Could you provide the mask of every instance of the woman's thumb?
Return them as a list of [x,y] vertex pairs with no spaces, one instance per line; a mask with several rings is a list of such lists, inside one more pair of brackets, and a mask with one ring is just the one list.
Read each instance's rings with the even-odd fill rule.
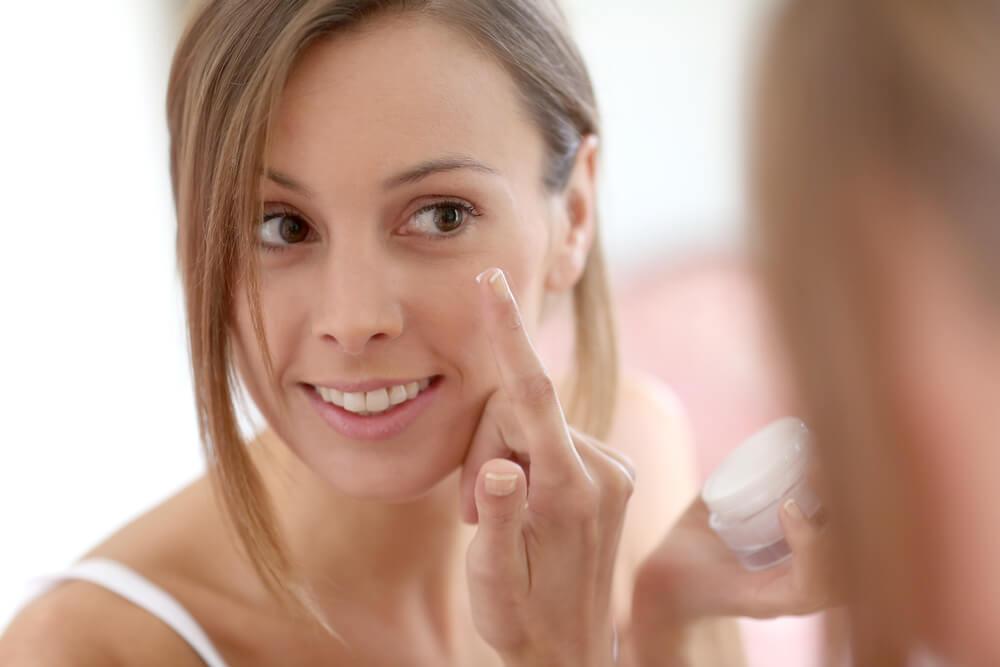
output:
[[527,570],[522,529],[522,520],[526,498],[527,485],[524,471],[518,464],[506,459],[494,459],[485,463],[479,471],[475,489],[475,501],[479,517],[478,528],[470,552],[473,568],[471,574],[484,576],[496,583],[515,584]]
[[517,524],[514,529],[520,531],[520,517],[526,498],[526,480],[524,470],[516,463],[507,459],[491,459],[480,468],[476,484],[475,499],[481,523],[484,519],[497,526],[506,526]]
[[804,514],[799,504],[794,500],[787,500],[782,506],[779,517],[786,540],[794,556],[801,558],[809,556],[818,537],[819,531]]

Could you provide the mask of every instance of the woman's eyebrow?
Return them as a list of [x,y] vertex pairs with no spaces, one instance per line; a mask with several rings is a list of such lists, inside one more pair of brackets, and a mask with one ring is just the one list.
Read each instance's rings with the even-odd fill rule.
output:
[[422,162],[402,172],[387,179],[383,183],[383,189],[389,189],[407,184],[411,184],[436,173],[464,169],[468,169],[491,175],[500,175],[498,170],[471,157],[459,155],[439,158]]
[[[436,173],[467,169],[490,175],[500,175],[498,170],[471,157],[458,155],[443,157],[425,161],[403,171],[383,181],[383,189],[391,189],[406,184],[411,184]],[[267,178],[281,186],[309,197],[314,195],[313,191],[289,176],[277,170],[267,169],[266,174]]]
[[285,174],[276,170],[268,169],[266,173],[267,178],[281,186],[309,197],[314,195],[313,191],[293,179]]

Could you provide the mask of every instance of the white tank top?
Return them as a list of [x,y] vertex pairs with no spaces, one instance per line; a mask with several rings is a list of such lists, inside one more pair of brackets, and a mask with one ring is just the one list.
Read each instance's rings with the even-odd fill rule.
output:
[[70,581],[86,581],[106,589],[129,601],[163,622],[191,646],[207,667],[226,667],[226,664],[203,630],[182,605],[165,591],[134,571],[118,562],[107,559],[90,559],[79,562],[61,573],[35,579],[28,597],[28,602],[50,590],[59,584]]

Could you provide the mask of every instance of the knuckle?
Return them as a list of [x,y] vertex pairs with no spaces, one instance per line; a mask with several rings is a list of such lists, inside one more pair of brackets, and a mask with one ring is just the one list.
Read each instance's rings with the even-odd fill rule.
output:
[[478,586],[494,589],[498,591],[503,591],[507,590],[510,583],[504,573],[483,558],[471,559],[467,562],[467,574],[470,579],[476,582]]
[[618,477],[623,481],[617,481],[605,488],[602,498],[602,506],[601,510],[602,520],[609,524],[617,524],[623,521],[627,511],[632,492],[628,480],[622,475]]
[[627,503],[633,496],[635,489],[635,483],[632,477],[623,471],[619,471],[612,477],[615,481],[613,485],[616,497],[623,503]]
[[630,481],[634,484],[637,477],[636,466],[632,458],[623,452],[614,449],[617,458]]
[[521,400],[530,405],[539,405],[548,403],[556,399],[556,391],[554,383],[548,375],[543,372],[538,372],[524,376],[519,382],[518,390]]
[[577,522],[587,522],[597,518],[600,513],[602,495],[596,485],[588,481],[583,483],[570,486],[565,492],[563,505],[565,516]]
[[518,511],[512,510],[504,512],[493,512],[487,515],[480,511],[480,521],[483,525],[488,524],[491,529],[504,529],[516,523],[519,519]]
[[510,591],[511,578],[506,568],[498,566],[497,559],[497,554],[493,553],[482,542],[474,541],[469,550],[466,561],[467,576],[476,582],[478,586],[504,591]]
[[631,481],[624,472],[616,468],[615,464],[609,464],[607,470],[602,473],[603,477],[600,484],[602,499],[607,503],[614,505],[624,504],[630,497],[632,493],[632,486]]
[[623,508],[634,494],[635,484],[629,468],[610,454],[607,458],[602,458],[592,466],[594,475],[598,481],[603,501],[608,505],[615,508]]
[[622,502],[626,502],[634,495],[635,483],[633,476],[629,470],[624,464],[616,463],[612,463],[609,467],[607,477],[607,481],[605,485],[611,497]]

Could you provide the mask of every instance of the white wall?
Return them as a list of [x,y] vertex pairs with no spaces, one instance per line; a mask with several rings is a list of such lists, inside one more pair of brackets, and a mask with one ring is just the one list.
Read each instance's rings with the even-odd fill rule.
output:
[[743,96],[753,37],[770,0],[590,0],[567,0],[571,20],[591,70],[605,123],[602,211],[608,253],[618,270],[665,255],[673,256],[739,242],[742,205],[742,171]]
[[[166,69],[173,33],[163,0],[64,0],[49,2],[0,2],[0,196],[3,206],[0,252],[0,425],[0,522],[3,547],[0,559],[0,627],[5,626],[27,577],[63,566],[108,532],[183,484],[200,470],[178,285],[173,256],[173,221],[169,194],[163,104]],[[734,243],[740,215],[739,102],[748,29],[763,3],[759,0],[571,0],[571,14],[596,82],[606,122],[603,207],[610,255],[619,270],[651,257]]]
[[0,439],[0,523],[3,545],[0,557],[0,628],[5,623],[25,577],[60,568],[103,535],[198,473],[200,467],[176,271],[163,116],[164,64],[161,57],[172,37],[155,3],[145,0],[0,3],[0,200],[3,206],[0,252]]

